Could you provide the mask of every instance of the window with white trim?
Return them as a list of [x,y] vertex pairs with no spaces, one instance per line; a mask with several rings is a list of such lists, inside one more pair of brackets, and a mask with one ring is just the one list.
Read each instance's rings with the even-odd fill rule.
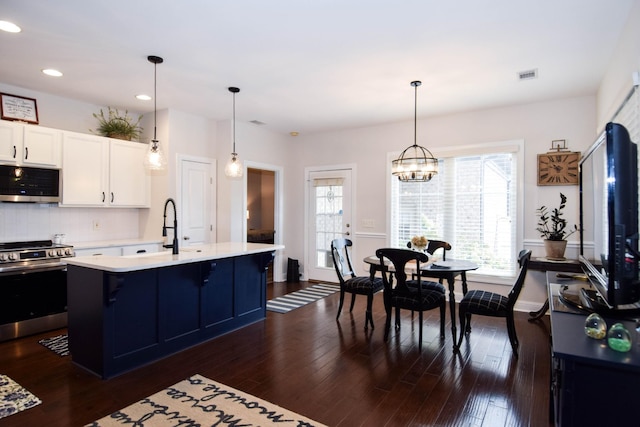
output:
[[447,257],[473,261],[481,266],[475,273],[497,277],[513,277],[516,273],[519,238],[518,228],[520,223],[518,209],[521,204],[518,193],[519,165],[522,150],[521,143],[511,143],[492,146],[472,147],[439,158],[439,172],[430,182],[401,182],[392,176],[391,193],[391,219],[390,244],[394,247],[405,247],[413,236],[425,236],[429,239],[447,241],[453,246]]

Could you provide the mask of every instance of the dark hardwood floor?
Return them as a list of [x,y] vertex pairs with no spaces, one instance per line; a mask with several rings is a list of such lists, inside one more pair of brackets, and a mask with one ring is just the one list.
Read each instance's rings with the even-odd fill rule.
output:
[[[66,332],[60,330],[0,343],[0,373],[7,375],[39,397],[44,402],[36,407],[0,420],[0,426],[81,426],[137,401],[196,373],[246,392],[331,426],[548,426],[550,357],[548,316],[531,324],[524,313],[516,313],[516,326],[520,343],[520,359],[513,358],[504,320],[475,316],[472,321],[473,333],[463,342],[461,354],[454,354],[449,324],[444,342],[439,339],[437,310],[428,313],[425,322],[422,353],[417,348],[417,316],[412,321],[410,313],[403,313],[401,331],[392,331],[388,344],[383,341],[384,310],[381,293],[374,298],[374,331],[364,331],[365,297],[359,295],[353,313],[348,312],[348,299],[339,321],[335,321],[338,293],[286,314],[268,313],[265,320],[110,380],[102,380],[72,364],[71,357],[60,357],[38,344],[38,340]],[[309,284],[279,283],[269,284],[268,297],[284,294]]]

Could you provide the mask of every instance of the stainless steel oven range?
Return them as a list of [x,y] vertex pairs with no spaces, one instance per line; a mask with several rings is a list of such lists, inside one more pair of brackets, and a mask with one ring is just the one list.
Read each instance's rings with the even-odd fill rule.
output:
[[64,258],[75,256],[72,246],[54,243],[50,240],[0,243],[0,342],[15,338],[64,327],[67,323],[66,265]]

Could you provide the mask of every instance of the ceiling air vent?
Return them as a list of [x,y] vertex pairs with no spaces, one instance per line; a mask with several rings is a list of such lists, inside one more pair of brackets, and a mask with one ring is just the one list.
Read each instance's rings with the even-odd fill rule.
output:
[[249,122],[258,126],[261,126],[267,124],[258,120],[252,120]]
[[531,70],[528,70],[519,72],[518,74],[519,80],[526,80],[533,79],[537,78],[538,73],[536,68]]

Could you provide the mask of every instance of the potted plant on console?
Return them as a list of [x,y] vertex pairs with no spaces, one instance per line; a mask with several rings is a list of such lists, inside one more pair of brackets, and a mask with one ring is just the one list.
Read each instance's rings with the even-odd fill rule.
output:
[[98,120],[98,126],[95,132],[102,136],[126,140],[138,139],[142,130],[139,124],[143,116],[141,113],[136,121],[128,115],[128,111],[126,109],[124,115],[121,115],[118,109],[108,107],[108,112],[105,116],[105,112],[101,109],[99,114],[93,112],[93,116]]
[[575,233],[578,229],[577,225],[574,225],[573,228],[567,228],[567,220],[563,218],[563,210],[566,205],[567,198],[564,194],[560,193],[560,197],[561,201],[559,207],[550,210],[545,206],[540,207],[537,212],[539,218],[536,230],[540,233],[545,245],[546,257],[551,260],[565,260],[564,254],[566,249],[567,242],[566,238]]

